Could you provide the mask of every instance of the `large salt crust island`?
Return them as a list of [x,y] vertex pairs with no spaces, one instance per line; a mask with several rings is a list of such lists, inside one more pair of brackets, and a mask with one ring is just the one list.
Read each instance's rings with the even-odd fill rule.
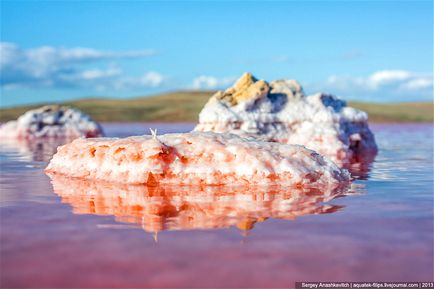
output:
[[49,105],[36,109],[27,111],[15,121],[10,121],[0,126],[0,137],[3,139],[27,139],[32,140],[44,138],[56,138],[73,139],[79,137],[96,137],[103,136],[103,132],[101,126],[90,118],[90,117],[77,109],[56,105]]
[[293,144],[301,144],[320,153],[340,164],[350,163],[364,157],[376,155],[377,147],[373,135],[368,126],[368,117],[366,113],[357,109],[347,106],[346,102],[330,94],[320,93],[306,97],[301,86],[296,80],[278,80],[268,83],[263,80],[258,80],[249,73],[245,73],[233,86],[225,91],[219,91],[212,96],[199,115],[199,122],[194,131],[232,132],[236,134],[257,137],[263,140]]
[[263,187],[242,186],[238,187],[218,186],[176,186],[164,185],[154,186],[119,184],[72,178],[55,175],[50,175],[54,192],[62,198],[62,203],[71,204],[74,214],[90,214],[115,216],[117,221],[141,226],[145,231],[156,233],[163,230],[182,230],[236,227],[243,231],[251,230],[257,222],[262,222],[270,218],[292,220],[305,215],[333,213],[341,208],[341,206],[323,203],[345,194],[338,190],[325,191],[314,189],[291,188],[279,186]]
[[76,139],[72,142],[58,148],[58,152],[53,157],[46,169],[47,172],[76,177],[122,183],[155,185],[160,184],[207,185],[261,185],[277,183],[284,185],[296,187],[318,187],[325,188],[339,186],[350,181],[348,172],[337,167],[333,162],[302,146],[260,141],[253,139],[242,138],[233,134],[222,134],[210,132],[192,132],[182,134],[150,135],[131,137],[121,139],[115,138]]

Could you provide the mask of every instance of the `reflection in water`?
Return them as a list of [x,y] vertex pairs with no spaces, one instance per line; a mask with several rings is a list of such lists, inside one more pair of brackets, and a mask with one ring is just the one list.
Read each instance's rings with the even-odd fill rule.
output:
[[342,165],[342,167],[346,169],[350,172],[353,179],[363,180],[367,180],[369,178],[369,174],[377,154],[375,153],[367,153],[363,155],[360,155],[352,159],[350,163]]
[[0,152],[18,153],[23,161],[27,161],[46,162],[50,160],[53,154],[57,153],[57,147],[65,144],[75,139],[76,138],[43,138],[39,139],[35,139],[31,140],[27,139],[2,139],[0,142]]
[[153,187],[141,185],[127,185],[97,182],[80,179],[74,179],[56,175],[50,175],[55,193],[61,197],[63,202],[71,205],[75,214],[114,215],[119,222],[139,224],[145,231],[157,233],[162,230],[182,230],[224,228],[235,226],[244,231],[251,230],[257,222],[262,222],[269,218],[293,220],[297,217],[305,215],[332,213],[342,208],[341,206],[321,204],[343,194],[341,190],[326,191],[277,187],[245,187],[209,186],[196,187],[186,186],[159,186]]

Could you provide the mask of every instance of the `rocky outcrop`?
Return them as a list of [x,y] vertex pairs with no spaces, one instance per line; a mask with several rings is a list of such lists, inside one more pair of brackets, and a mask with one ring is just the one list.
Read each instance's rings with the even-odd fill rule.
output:
[[377,148],[373,135],[368,126],[368,117],[366,113],[357,109],[347,106],[346,102],[330,94],[322,93],[306,96],[300,84],[294,80],[276,80],[269,83],[263,80],[259,80],[246,72],[233,86],[225,91],[220,91],[212,96],[199,115],[199,123],[194,130],[199,131],[230,132],[240,135],[253,137],[268,141],[303,145],[328,157],[340,164],[348,164],[355,160],[368,155],[375,155]]
[[255,79],[250,73],[246,73],[235,83],[234,87],[230,88],[223,92],[219,92],[214,96],[218,99],[227,103],[231,105],[237,105],[241,103],[253,103],[262,99],[266,97],[269,91],[269,85],[264,81]]

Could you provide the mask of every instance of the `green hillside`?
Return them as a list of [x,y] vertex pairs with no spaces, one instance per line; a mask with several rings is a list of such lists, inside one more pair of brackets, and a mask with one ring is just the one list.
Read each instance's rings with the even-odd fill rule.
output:
[[[198,114],[206,102],[213,93],[212,91],[180,91],[153,96],[127,99],[84,99],[65,103],[63,104],[78,108],[92,116],[96,120],[102,122],[164,122],[197,121]],[[381,104],[375,103],[349,102],[349,105],[367,111],[371,122],[433,122],[433,102],[393,103]],[[0,109],[0,122],[15,119],[26,111],[41,105],[28,106]]]
[[369,115],[369,120],[372,122],[434,122],[434,117],[433,111],[434,103],[432,102],[417,102],[395,103],[380,103],[382,104],[374,103],[350,102],[348,103],[352,106],[367,112]]

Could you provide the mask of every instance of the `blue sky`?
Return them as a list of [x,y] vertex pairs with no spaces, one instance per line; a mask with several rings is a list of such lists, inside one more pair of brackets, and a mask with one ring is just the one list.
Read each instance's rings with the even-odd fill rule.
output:
[[264,1],[224,2],[176,1],[160,2],[122,1],[1,1],[1,106],[10,106],[31,103],[59,101],[92,96],[131,97],[181,89],[214,89],[227,87],[245,71],[249,71],[259,78],[267,80],[286,78],[299,80],[308,93],[326,91],[348,99],[377,102],[432,100],[433,80],[433,1]]

